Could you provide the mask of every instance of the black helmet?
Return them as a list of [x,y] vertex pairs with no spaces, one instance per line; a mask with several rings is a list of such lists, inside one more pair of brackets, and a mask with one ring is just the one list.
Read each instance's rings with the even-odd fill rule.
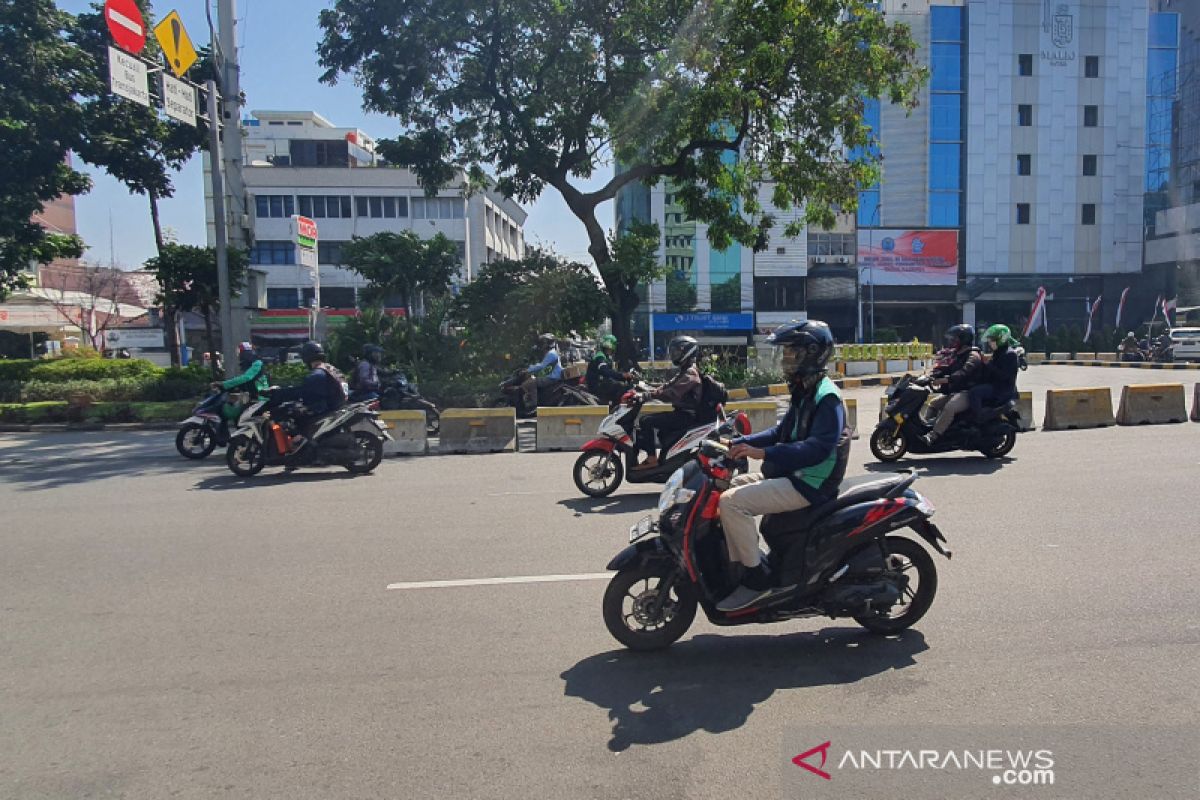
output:
[[308,365],[325,360],[325,352],[322,345],[318,342],[308,341],[301,346],[299,352],[299,357],[304,364]]
[[375,364],[381,363],[384,355],[384,349],[380,346],[376,344],[366,344],[362,350],[364,358]]
[[793,323],[779,327],[767,339],[768,344],[788,350],[794,354],[793,363],[785,367],[786,376],[790,381],[824,374],[828,361],[834,352],[835,342],[829,327],[825,322],[817,320],[809,320],[804,322]]
[[975,339],[975,332],[972,326],[964,324],[960,324],[951,327],[946,330],[944,337],[946,344],[953,347],[970,347],[974,345]]
[[538,339],[539,345],[547,350],[555,346],[556,342],[556,337],[550,333],[542,333]]
[[238,358],[240,368],[244,370],[249,369],[258,358],[257,354],[254,350],[251,342],[241,342],[238,348]]
[[688,367],[695,363],[698,352],[698,343],[695,338],[688,336],[679,336],[671,340],[668,346],[668,352],[671,362],[678,367]]

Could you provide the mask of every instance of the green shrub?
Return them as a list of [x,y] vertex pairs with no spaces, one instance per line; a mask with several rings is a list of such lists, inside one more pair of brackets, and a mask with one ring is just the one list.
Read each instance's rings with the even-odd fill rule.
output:
[[142,359],[60,358],[39,362],[30,371],[28,380],[46,382],[93,381],[157,377],[164,371],[151,362]]
[[0,382],[21,382],[30,379],[30,372],[37,362],[28,359],[10,360],[0,360]]
[[17,403],[20,401],[21,391],[24,384],[20,381],[0,381],[0,403]]
[[66,401],[76,394],[88,396],[93,402],[110,401],[134,401],[143,396],[147,387],[154,379],[123,378],[123,379],[60,381],[53,382],[36,380],[27,381],[22,390],[21,397],[24,402],[51,401]]
[[493,376],[465,375],[455,375],[446,377],[432,378],[422,381],[419,385],[422,396],[434,403],[440,408],[471,408],[491,406],[494,399],[499,397],[498,385],[501,379]]
[[186,418],[194,407],[190,401],[178,402],[166,403],[99,403],[87,410],[88,420],[110,423],[164,422],[175,422]]
[[9,424],[35,424],[56,423],[66,421],[67,402],[49,401],[29,404],[7,403],[0,404],[0,423]]
[[281,386],[294,386],[299,385],[311,370],[303,364],[274,364],[265,366],[272,385]]

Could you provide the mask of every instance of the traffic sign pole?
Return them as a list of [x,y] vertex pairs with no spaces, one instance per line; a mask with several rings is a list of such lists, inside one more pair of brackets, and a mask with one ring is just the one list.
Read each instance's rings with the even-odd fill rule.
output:
[[234,363],[234,341],[228,256],[228,236],[226,222],[225,189],[222,173],[222,158],[216,82],[210,79],[207,84],[209,127],[209,149],[211,168],[210,172],[213,196],[214,228],[217,264],[222,351],[225,373],[228,378]]

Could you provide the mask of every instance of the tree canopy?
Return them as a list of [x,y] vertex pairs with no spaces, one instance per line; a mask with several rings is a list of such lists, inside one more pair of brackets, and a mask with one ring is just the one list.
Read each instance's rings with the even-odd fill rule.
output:
[[[319,17],[324,33],[318,49],[328,83],[348,72],[362,89],[366,109],[395,116],[403,127],[398,138],[379,144],[386,159],[412,168],[429,192],[465,172],[471,185],[483,185],[493,173],[498,190],[527,203],[552,186],[587,230],[590,252],[610,294],[619,336],[636,306],[612,269],[613,243],[595,214],[625,186],[669,180],[688,217],[706,223],[713,247],[763,246],[770,220],[759,200],[759,185],[773,180],[772,204],[782,210],[803,203],[807,220],[832,225],[836,209],[855,209],[858,188],[876,181],[878,153],[862,112],[866,96],[910,104],[926,75],[907,27],[889,23],[864,0],[726,0],[599,3],[588,0],[338,0]],[[585,190],[580,183],[612,165],[614,174],[599,189]]]
[[429,239],[423,239],[410,230],[396,232],[385,232],[365,237],[356,237],[343,247],[342,255],[346,266],[367,280],[366,298],[369,303],[381,304],[388,298],[399,297],[411,316],[414,300],[423,293],[435,296],[446,294],[454,277],[461,267],[460,256],[457,244],[440,233]]

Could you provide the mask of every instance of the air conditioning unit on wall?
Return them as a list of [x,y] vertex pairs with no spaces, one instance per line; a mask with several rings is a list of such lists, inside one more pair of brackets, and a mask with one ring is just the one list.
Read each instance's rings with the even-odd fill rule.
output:
[[845,256],[841,256],[836,259],[837,263],[841,264],[845,264],[849,263],[849,258]]

